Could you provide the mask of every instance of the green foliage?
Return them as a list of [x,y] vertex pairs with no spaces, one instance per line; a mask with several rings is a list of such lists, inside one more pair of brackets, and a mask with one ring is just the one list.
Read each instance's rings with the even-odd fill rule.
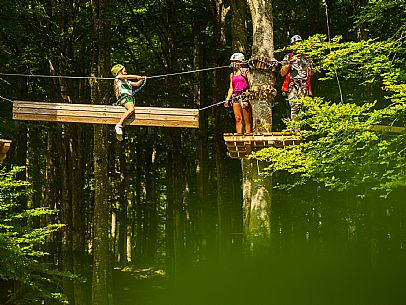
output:
[[[323,189],[340,191],[349,190],[362,197],[373,191],[384,197],[397,188],[406,186],[406,135],[375,132],[370,130],[370,125],[406,126],[406,108],[405,61],[404,40],[389,40],[385,41],[373,40],[341,43],[339,36],[328,43],[324,42],[325,36],[317,35],[297,46],[299,52],[305,52],[316,59],[317,71],[325,76],[320,79],[334,79],[337,71],[339,75],[357,81],[358,87],[354,90],[355,94],[350,102],[347,97],[345,103],[339,103],[318,97],[313,98],[307,97],[300,100],[303,110],[298,121],[287,121],[287,130],[300,128],[303,141],[300,145],[285,147],[285,149],[267,148],[257,153],[254,158],[268,161],[269,165],[264,174],[269,175],[282,172],[292,174],[290,182],[278,186],[284,188],[314,185]],[[365,90],[371,101],[361,100],[359,92]]]
[[27,182],[16,180],[15,176],[20,171],[25,169],[16,167],[9,172],[0,171],[0,262],[0,279],[5,280],[13,280],[20,283],[18,290],[15,291],[11,297],[12,304],[41,304],[42,300],[47,299],[52,299],[57,301],[64,302],[64,298],[60,293],[56,292],[56,286],[62,276],[71,276],[52,269],[46,264],[41,261],[42,257],[47,255],[46,251],[40,247],[44,245],[47,236],[59,229],[62,225],[58,224],[49,224],[43,227],[38,228],[34,228],[30,225],[35,218],[56,213],[56,211],[52,211],[44,208],[30,209],[25,208],[19,204],[19,199],[29,193],[29,186]]
[[405,1],[393,0],[374,0],[369,2],[362,10],[356,20],[356,27],[364,27],[368,34],[374,37],[379,37],[382,39],[387,39],[392,37],[398,33],[405,30],[406,22],[406,5]]

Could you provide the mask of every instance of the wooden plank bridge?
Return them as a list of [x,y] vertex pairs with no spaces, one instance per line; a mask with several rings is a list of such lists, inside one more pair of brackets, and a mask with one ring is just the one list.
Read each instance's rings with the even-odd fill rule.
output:
[[[94,124],[116,124],[125,111],[124,107],[119,106],[84,104],[50,103],[42,102],[20,101],[13,101],[13,119],[18,120],[38,121],[61,122],[87,123]],[[135,113],[128,118],[123,125],[157,126],[164,127],[172,127],[195,128],[199,128],[199,109],[170,108],[148,107],[135,107]]]
[[271,147],[282,148],[289,145],[293,145],[298,144],[302,142],[302,138],[295,132],[272,132],[270,133],[240,134],[230,133],[226,133],[223,135],[229,154],[231,158],[244,158],[253,152],[262,149],[266,147]]

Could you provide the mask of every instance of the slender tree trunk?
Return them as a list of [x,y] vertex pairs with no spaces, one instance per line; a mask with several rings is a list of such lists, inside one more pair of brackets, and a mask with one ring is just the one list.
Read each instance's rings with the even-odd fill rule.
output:
[[[60,168],[58,156],[58,146],[57,142],[60,141],[60,137],[61,133],[59,124],[58,127],[50,128],[47,133],[47,151],[46,155],[45,180],[44,207],[53,210],[60,209],[60,183],[58,178],[57,180],[57,169]],[[57,247],[57,232],[48,237],[45,246],[48,253],[50,252],[49,261],[51,263],[57,262],[57,254],[58,256]],[[51,215],[44,216],[43,226],[50,223],[54,223],[55,216]]]
[[[72,210],[71,173],[72,163],[71,165],[72,157],[70,147],[71,141],[69,131],[66,125],[63,126],[64,132],[64,137],[61,143],[60,152],[60,158],[62,182],[62,194],[61,217],[62,223],[65,225],[62,230],[62,262],[63,270],[69,272],[73,271],[72,244]],[[64,279],[64,292],[67,296],[70,303],[74,304],[74,293],[73,282],[69,279]]]
[[[224,122],[226,121],[225,116],[226,111],[215,111],[215,132],[214,136],[215,140],[215,155],[217,190],[217,215],[211,215],[211,210],[215,210],[210,205],[206,205],[206,218],[205,220],[207,228],[208,250],[209,259],[218,256],[218,248],[220,251],[220,257],[224,254],[227,236],[227,226],[228,216],[226,212],[226,207],[227,203],[224,198],[226,188],[225,169],[225,147],[223,138]],[[231,8],[222,0],[215,0],[215,5],[213,6],[214,32],[215,39],[214,44],[216,52],[213,65],[218,67],[222,61],[230,55],[220,52],[225,49],[226,41],[225,28],[226,30],[226,16]],[[228,81],[224,81],[224,78],[229,79],[228,74],[218,70],[214,72],[213,95],[213,104],[219,101],[224,100],[226,93]],[[218,241],[216,244],[216,221],[218,224]]]
[[[42,138],[40,130],[33,128],[29,128],[28,133],[28,152],[29,150],[28,159],[28,167],[31,171],[31,181],[33,192],[31,202],[31,208],[40,208],[42,201],[42,186],[41,163],[41,156]],[[39,224],[38,219],[34,219],[34,228],[38,228]]]
[[[367,5],[368,4],[368,0],[352,0],[352,4],[355,16],[359,14],[363,7]],[[357,37],[359,41],[363,40],[367,40],[368,36],[367,32],[365,28],[365,24],[363,23],[358,23],[357,26]]]
[[[85,257],[85,238],[86,234],[85,217],[85,209],[83,192],[84,186],[84,169],[85,165],[83,161],[83,130],[82,126],[74,125],[73,129],[71,153],[72,159],[72,175],[71,179],[72,191],[72,243],[73,269],[74,273],[83,277],[86,277],[85,268],[86,264]],[[75,305],[87,305],[87,297],[85,284],[83,283],[81,279],[74,279],[74,291]]]
[[[204,217],[204,206],[207,205],[208,179],[208,109],[205,111],[201,111],[199,115],[199,128],[196,132],[196,163],[195,167],[196,179],[196,193],[197,201],[192,203],[191,210],[193,216],[193,230],[195,238],[194,241],[194,247],[198,253],[199,260],[204,260],[206,256],[206,233]],[[202,69],[204,66],[204,36],[202,33],[207,23],[201,22],[200,18],[196,18],[194,26],[195,31],[194,34],[194,69]],[[206,99],[203,73],[201,72],[194,75],[194,100],[196,105],[200,108],[204,107]]]
[[152,130],[149,138],[145,147],[145,156],[146,168],[148,169],[146,173],[145,190],[145,195],[147,206],[147,219],[146,224],[147,228],[146,232],[147,238],[145,256],[147,264],[152,265],[154,264],[157,246],[158,230],[158,199],[156,193],[156,184],[154,180],[156,176],[156,167],[155,162],[156,152],[156,148],[154,144],[154,135]]
[[[94,125],[94,148],[93,152],[94,162],[94,179],[95,195],[94,199],[93,240],[93,268],[92,291],[92,305],[112,305],[112,297],[109,282],[111,279],[111,273],[109,261],[109,215],[110,203],[108,199],[109,190],[108,177],[108,134],[106,125]],[[106,77],[109,73],[109,28],[107,22],[106,12],[108,5],[108,0],[92,0],[92,8],[94,24],[94,31],[96,39],[96,44],[94,48],[92,74],[94,76],[102,76]],[[106,85],[112,85],[105,82],[100,83],[95,79],[91,79],[91,93],[92,103],[99,104],[107,104],[108,100],[107,96],[112,91],[107,89]]]
[[141,166],[142,160],[140,159],[141,153],[141,145],[140,141],[137,141],[136,146],[136,151],[137,155],[135,163],[136,163],[136,171],[135,178],[136,176],[135,185],[135,205],[134,203],[135,213],[134,225],[135,237],[134,239],[135,243],[135,249],[134,253],[135,253],[134,257],[136,264],[140,265],[140,262],[142,265],[143,242],[142,244],[144,234],[143,227],[144,216],[143,213],[143,202],[141,194],[142,194],[142,164]]
[[124,148],[123,150],[117,149],[117,151],[121,151],[121,154],[119,158],[120,166],[120,171],[119,194],[119,209],[118,216],[119,214],[118,223],[118,245],[117,249],[118,253],[118,261],[121,266],[126,265],[127,261],[127,218],[128,214],[127,209],[127,202],[128,204],[127,194],[126,190],[128,189],[128,174],[126,158]]
[[[242,160],[243,180],[244,248],[248,254],[258,254],[262,253],[268,249],[270,245],[271,223],[271,205],[272,181],[261,181],[259,175],[263,165],[259,162],[251,160]],[[273,36],[272,1],[268,0],[248,0],[251,13],[253,25],[253,43],[252,52],[253,57],[263,56],[269,58],[273,58]],[[272,99],[254,99],[250,99],[253,107],[253,122],[254,132],[268,132],[272,130]],[[263,70],[256,70],[252,72],[251,88],[255,86],[259,88],[272,85],[273,77],[269,71]]]
[[231,30],[232,36],[232,52],[239,52],[246,53],[247,49],[247,4],[246,0],[233,0],[230,1],[232,16],[232,21],[231,25],[232,31]]
[[[169,272],[176,273],[177,269],[185,263],[184,254],[184,209],[182,196],[183,192],[184,175],[182,158],[181,130],[177,128],[176,129],[168,130],[166,134],[169,146],[169,150],[167,168],[168,190],[167,207],[168,214],[167,215],[167,246],[169,259],[168,262]],[[166,4],[167,8],[166,21],[167,21],[166,38],[165,37],[168,55],[168,61],[167,72],[169,73],[178,71],[177,35],[178,27],[178,17],[177,12],[178,0],[167,0]],[[180,79],[176,77],[170,77],[167,82],[168,98],[178,96],[180,85]]]

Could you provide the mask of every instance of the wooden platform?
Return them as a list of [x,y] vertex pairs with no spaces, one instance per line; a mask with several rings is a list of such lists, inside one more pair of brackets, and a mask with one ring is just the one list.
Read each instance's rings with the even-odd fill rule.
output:
[[240,134],[226,133],[223,135],[229,154],[231,158],[243,158],[248,156],[251,152],[259,150],[266,147],[273,147],[282,148],[288,145],[294,145],[299,143],[303,140],[297,133],[287,132],[273,132],[271,133],[245,134],[243,135]]
[[6,157],[6,153],[7,153],[11,145],[12,140],[8,140],[0,139],[0,163],[2,163]]
[[[62,122],[88,123],[93,124],[116,124],[125,111],[124,107],[118,106],[83,104],[50,103],[25,101],[13,101],[13,119],[18,120],[39,121]],[[168,108],[150,107],[135,107],[135,113],[125,123],[125,125],[155,126],[168,127],[199,128],[198,118],[199,114],[199,109]]]

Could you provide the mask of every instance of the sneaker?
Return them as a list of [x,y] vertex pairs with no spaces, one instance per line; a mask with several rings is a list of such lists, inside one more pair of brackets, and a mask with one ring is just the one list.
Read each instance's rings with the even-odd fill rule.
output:
[[123,128],[122,126],[117,124],[116,126],[115,124],[115,130],[116,134],[121,135],[123,134],[122,128]]
[[115,127],[115,131],[117,140],[122,141],[123,139],[123,133],[122,126],[117,124]]

